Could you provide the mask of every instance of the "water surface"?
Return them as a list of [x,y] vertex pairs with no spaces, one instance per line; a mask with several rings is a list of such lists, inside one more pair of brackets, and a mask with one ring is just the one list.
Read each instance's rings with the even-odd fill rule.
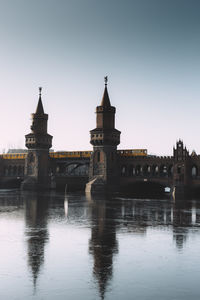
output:
[[108,198],[102,196],[92,197],[74,193],[65,195],[53,192],[40,194],[1,189],[0,194],[0,286],[0,299],[17,299],[22,300],[37,299],[78,299],[120,299],[155,300],[196,299],[200,299],[200,201],[191,200],[174,202],[169,199],[164,200],[134,199],[115,196]]

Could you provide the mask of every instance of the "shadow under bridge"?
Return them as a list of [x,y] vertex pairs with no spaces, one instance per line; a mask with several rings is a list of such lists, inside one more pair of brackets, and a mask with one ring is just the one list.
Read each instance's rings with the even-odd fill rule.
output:
[[89,162],[76,161],[73,161],[69,162],[60,162],[57,164],[55,177],[56,185],[56,189],[66,191],[66,190],[70,191],[77,190],[84,190],[85,186],[88,181],[89,166]]
[[57,164],[56,171],[56,175],[61,176],[88,176],[89,170],[89,162],[76,161],[73,161],[69,162],[60,162]]
[[171,190],[171,184],[170,180],[167,180],[163,178],[154,178],[150,179],[144,178],[136,178],[138,179],[130,180],[126,180],[122,185],[121,184],[123,193],[131,194],[132,196],[139,197],[149,197],[154,198],[166,196]]

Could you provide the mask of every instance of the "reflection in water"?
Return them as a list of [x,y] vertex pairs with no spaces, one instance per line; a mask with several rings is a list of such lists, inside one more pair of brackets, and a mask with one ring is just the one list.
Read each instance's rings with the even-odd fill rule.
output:
[[30,192],[27,197],[25,192],[22,197],[24,197],[26,222],[26,230],[25,234],[27,238],[28,250],[28,264],[31,269],[32,274],[33,278],[34,287],[36,288],[36,284],[38,276],[40,272],[41,267],[44,261],[44,257],[45,245],[48,240],[48,231],[47,226],[48,210],[49,198],[45,195],[34,193],[30,194]]
[[[63,195],[55,193],[46,194],[10,192],[0,192],[0,224],[16,224],[16,220],[23,225],[25,215],[25,232],[28,263],[28,269],[31,274],[31,289],[32,287],[32,277],[35,290],[34,299],[46,299],[40,291],[46,287],[41,283],[52,273],[58,269],[60,273],[50,275],[55,279],[52,284],[55,292],[51,299],[56,299],[56,292],[60,290],[59,284],[63,281],[63,293],[70,299],[97,299],[93,296],[84,298],[81,293],[85,289],[89,294],[92,289],[90,283],[91,271],[86,277],[87,285],[81,288],[82,277],[78,284],[76,280],[82,267],[86,265],[88,251],[93,264],[88,267],[86,271],[92,267],[92,277],[95,282],[95,292],[103,299],[114,299],[109,292],[115,289],[119,284],[121,289],[125,289],[133,284],[135,289],[139,290],[148,274],[144,271],[151,268],[151,261],[142,255],[148,254],[157,265],[157,256],[161,262],[158,269],[152,268],[157,282],[162,275],[159,270],[166,269],[166,275],[168,266],[171,271],[176,273],[180,264],[183,271],[180,276],[188,276],[187,259],[191,268],[195,268],[196,264],[199,260],[198,252],[195,247],[199,245],[197,240],[189,239],[194,233],[199,238],[200,214],[200,201],[183,201],[136,199],[127,199],[127,198],[87,196],[76,194]],[[129,268],[127,261],[134,265],[129,270],[137,272],[135,276],[135,282],[141,278],[141,282],[136,285],[130,276],[123,278],[123,268]],[[8,249],[12,243],[15,230],[5,233],[3,241]],[[52,267],[49,257],[49,253],[44,250],[48,242],[51,255],[56,258]],[[3,267],[1,261],[1,266],[5,273],[0,272],[1,280],[10,272],[5,272],[8,262]],[[190,249],[194,249],[192,255],[184,260],[184,256]],[[80,297],[73,298],[74,291],[80,289]],[[24,226],[18,226],[15,233],[21,229],[24,238]],[[74,268],[76,270],[69,279],[69,270]],[[26,271],[21,267],[24,278],[26,278]],[[170,285],[170,279],[166,278],[166,285]],[[145,284],[149,285],[151,280],[147,278]],[[40,289],[35,289],[40,279]],[[191,243],[189,247],[184,247],[186,242]],[[179,294],[174,296],[178,299],[182,299]],[[160,246],[161,242],[162,236],[164,247]],[[163,256],[167,257],[168,261],[162,260]],[[149,291],[155,287],[148,285]],[[17,298],[15,299],[28,299],[27,297]],[[56,247],[58,241],[61,248]],[[79,250],[80,245],[85,252]],[[140,299],[147,299],[146,295]],[[176,281],[182,278],[177,276]],[[66,289],[67,281],[70,282]],[[125,252],[124,247],[129,248]],[[116,276],[119,279],[116,284]],[[18,245],[22,242],[17,240]],[[177,251],[175,255],[174,247]],[[44,278],[39,275],[44,274]],[[148,299],[156,299],[150,297]]]
[[68,202],[67,195],[65,195],[64,206],[65,215],[67,218],[68,214]]
[[13,190],[0,190],[0,213],[5,213],[13,211],[19,209],[23,207],[23,199],[21,199],[21,196],[19,191]]
[[180,250],[182,249],[184,244],[186,241],[188,233],[188,226],[192,226],[192,211],[191,202],[183,201],[175,201],[173,207],[173,238],[176,244],[178,250]]
[[118,251],[118,243],[116,239],[116,232],[115,211],[113,208],[112,203],[107,199],[98,198],[92,199],[91,195],[89,200],[91,207],[91,216],[92,220],[91,233],[91,238],[89,242],[89,252],[93,255],[94,263],[93,272],[99,286],[99,290],[101,299],[104,299],[105,292],[110,280],[112,279],[113,265],[113,254],[116,254]]

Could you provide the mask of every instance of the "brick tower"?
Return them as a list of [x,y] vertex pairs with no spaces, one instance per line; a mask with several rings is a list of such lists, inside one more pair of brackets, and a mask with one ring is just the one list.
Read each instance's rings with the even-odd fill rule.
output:
[[93,146],[93,152],[91,156],[90,162],[89,175],[89,182],[86,187],[86,192],[111,191],[116,190],[118,186],[119,177],[119,173],[117,151],[117,146],[120,142],[120,133],[122,133],[115,128],[115,114],[116,110],[115,107],[111,106],[107,88],[107,77],[105,77],[105,87],[102,100],[100,106],[96,106],[96,128],[90,131],[90,135],[91,137],[90,142]]
[[184,142],[179,139],[176,144],[176,148],[173,149],[174,164],[173,169],[173,177],[172,196],[176,199],[182,199],[187,195],[190,177],[190,170],[189,172],[190,167],[189,162],[190,162],[188,150],[184,147],[183,143]]
[[52,145],[52,136],[47,133],[47,127],[48,115],[44,113],[44,111],[41,96],[41,92],[42,88],[39,88],[39,98],[37,107],[36,112],[32,114],[32,119],[31,132],[25,136],[26,142],[26,147],[28,148],[28,152],[27,156],[25,160],[25,179],[22,183],[22,189],[39,190],[48,189],[50,186],[50,179],[48,175],[49,171],[49,150]]

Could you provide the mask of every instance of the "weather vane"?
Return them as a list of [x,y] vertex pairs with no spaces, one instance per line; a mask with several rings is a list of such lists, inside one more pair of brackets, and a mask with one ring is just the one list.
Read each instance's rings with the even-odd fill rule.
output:
[[105,76],[104,78],[105,86],[107,86],[108,80],[108,76]]
[[39,96],[41,96],[42,88],[43,87],[39,87]]

